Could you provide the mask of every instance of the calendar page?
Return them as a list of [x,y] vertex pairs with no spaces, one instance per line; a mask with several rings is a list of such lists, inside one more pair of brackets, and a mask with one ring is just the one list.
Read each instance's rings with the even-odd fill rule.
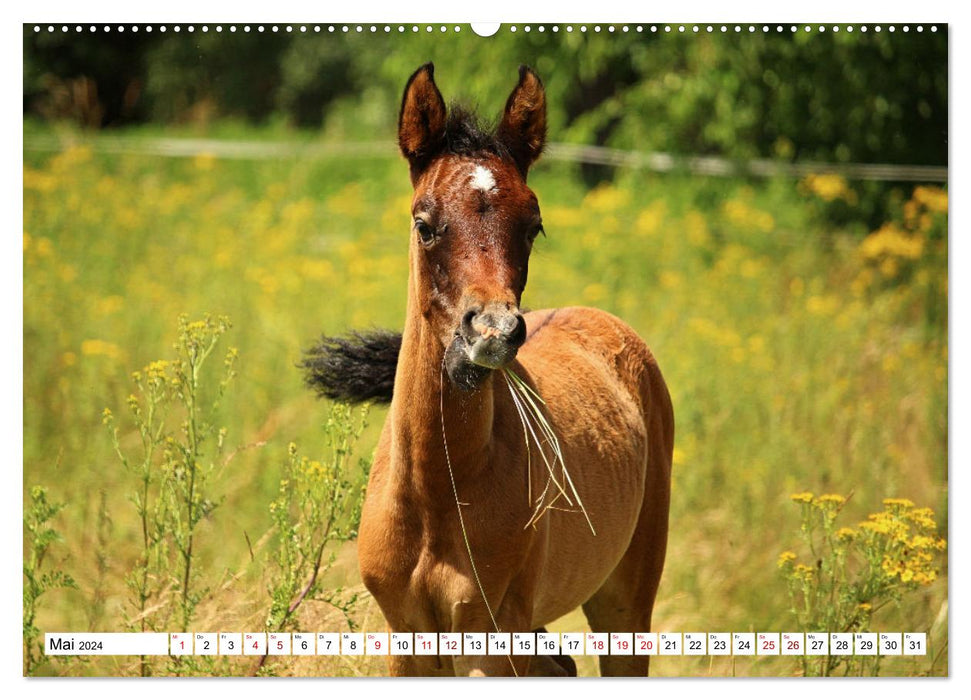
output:
[[948,677],[949,27],[947,23],[612,22],[75,22],[27,20],[23,27],[23,675],[27,677],[385,677],[389,676]]

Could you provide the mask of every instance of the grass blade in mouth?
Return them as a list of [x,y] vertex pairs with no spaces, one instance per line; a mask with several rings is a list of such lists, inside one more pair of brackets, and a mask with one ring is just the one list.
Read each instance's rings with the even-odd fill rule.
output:
[[[593,534],[597,534],[567,469],[558,439],[539,404],[546,405],[541,396],[511,369],[503,368],[503,374],[524,428],[524,436],[529,456],[529,435],[531,434],[537,445],[549,472],[549,478],[557,487],[559,491],[550,503],[542,505],[549,487],[549,480],[537,503],[537,509],[527,525],[534,524],[545,511],[550,509],[561,494],[572,507],[573,502],[557,478],[554,471],[555,463],[559,463],[563,476],[580,510],[583,514]],[[554,463],[551,465],[543,445],[534,427],[534,422],[553,451]],[[532,465],[528,461],[528,468]]]
[[[535,409],[527,403],[521,389],[517,388],[507,377],[512,397],[524,427],[524,433],[527,429],[532,436],[538,447],[551,479],[556,484],[558,489],[571,505],[573,505],[564,488],[556,478],[555,471],[555,461],[551,463],[533,424],[534,418],[530,419]],[[528,435],[526,441],[527,451],[529,449]],[[554,446],[554,457],[557,449]],[[547,435],[546,443],[550,442]]]

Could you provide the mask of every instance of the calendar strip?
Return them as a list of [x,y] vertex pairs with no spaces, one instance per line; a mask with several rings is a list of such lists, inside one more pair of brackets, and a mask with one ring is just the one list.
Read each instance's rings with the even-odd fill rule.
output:
[[46,633],[45,652],[49,655],[118,655],[365,656],[412,655],[519,655],[718,656],[924,656],[927,652],[927,634],[911,632],[850,633],[800,632],[641,632],[587,633],[575,632],[454,633],[348,632],[197,632],[193,633]]

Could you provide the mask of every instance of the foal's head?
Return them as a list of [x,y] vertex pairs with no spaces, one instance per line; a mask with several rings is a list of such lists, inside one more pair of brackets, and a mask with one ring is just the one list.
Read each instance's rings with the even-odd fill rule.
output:
[[509,97],[496,130],[482,131],[471,113],[453,107],[449,112],[434,81],[432,63],[414,73],[405,88],[399,120],[399,147],[409,163],[413,187],[411,239],[411,286],[417,308],[442,344],[449,376],[458,386],[471,390],[492,370],[509,364],[526,338],[526,326],[518,305],[527,280],[528,260],[534,239],[543,230],[537,198],[525,183],[528,169],[541,153],[545,141],[546,121],[545,93],[541,81],[529,68],[521,67],[519,81]]

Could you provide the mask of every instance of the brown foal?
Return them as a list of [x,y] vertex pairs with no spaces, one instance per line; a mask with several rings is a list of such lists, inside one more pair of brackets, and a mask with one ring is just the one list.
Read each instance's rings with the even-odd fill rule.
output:
[[[629,327],[604,311],[583,308],[520,312],[531,247],[543,227],[537,198],[525,183],[528,170],[543,150],[546,128],[545,91],[537,75],[524,66],[495,131],[481,130],[468,112],[446,108],[428,63],[410,78],[404,92],[399,121],[399,146],[409,164],[413,188],[406,318],[394,369],[392,405],[376,451],[360,527],[359,560],[364,583],[376,599],[392,631],[535,631],[581,605],[594,632],[648,631],[666,549],[674,425],[670,397],[651,351]],[[592,524],[573,508],[550,508],[536,520],[529,492],[547,476],[535,440],[528,445],[514,399],[500,372],[508,367],[545,401],[542,411],[560,443],[565,464]],[[568,657],[467,655],[457,656],[390,656],[392,675],[565,675],[576,670]],[[647,656],[600,656],[602,675],[647,675]]]

